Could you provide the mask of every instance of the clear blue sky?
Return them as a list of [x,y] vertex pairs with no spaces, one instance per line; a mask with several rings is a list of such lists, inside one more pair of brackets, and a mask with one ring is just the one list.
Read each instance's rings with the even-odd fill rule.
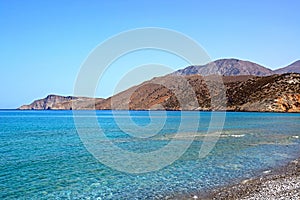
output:
[[[100,43],[112,36],[126,30],[144,27],[159,27],[171,29],[181,32],[191,37],[201,45],[213,59],[233,57],[253,61],[273,69],[284,66],[299,59],[300,35],[300,1],[281,0],[223,1],[188,1],[155,0],[144,1],[123,0],[119,1],[49,0],[24,1],[20,0],[0,0],[0,71],[1,75],[0,84],[1,97],[0,102],[0,108],[15,108],[23,104],[28,103],[37,98],[42,98],[51,93],[66,95],[72,95],[74,82],[81,65],[90,52]],[[106,91],[97,91],[98,96],[108,96],[110,92],[109,86]],[[181,69],[186,66],[176,66]]]

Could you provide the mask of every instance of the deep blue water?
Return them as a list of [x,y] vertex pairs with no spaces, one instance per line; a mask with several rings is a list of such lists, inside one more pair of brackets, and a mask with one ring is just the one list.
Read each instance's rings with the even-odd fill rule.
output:
[[[101,163],[85,148],[75,127],[72,111],[9,111],[1,110],[0,115],[0,199],[154,199],[172,195],[192,193],[196,191],[204,191],[208,189],[251,177],[262,171],[271,169],[284,164],[300,155],[300,114],[268,113],[226,113],[226,119],[221,136],[212,151],[204,158],[199,159],[199,151],[206,135],[211,116],[211,112],[166,112],[167,119],[160,128],[160,124],[163,112],[152,112],[154,125],[153,129],[159,128],[156,134],[146,137],[151,131],[141,133],[145,138],[137,138],[120,129],[119,125],[122,124],[130,130],[131,126],[127,126],[129,116],[133,122],[142,127],[147,127],[151,122],[148,111],[131,111],[128,117],[125,111],[118,111],[113,115],[111,111],[97,111],[97,121],[108,139],[121,149],[139,154],[153,151],[163,148],[173,140],[177,141],[179,149],[193,134],[190,122],[200,116],[196,136],[192,143],[185,153],[173,163],[159,170],[146,173],[134,174],[117,171]],[[98,131],[92,122],[93,112],[87,111],[82,111],[76,126],[90,137]],[[94,140],[101,147],[105,147],[107,140]],[[184,137],[176,137],[175,134],[179,129]],[[103,151],[109,151],[109,149],[99,148]],[[138,134],[140,129],[135,129]],[[115,152],[105,152],[111,154]]]

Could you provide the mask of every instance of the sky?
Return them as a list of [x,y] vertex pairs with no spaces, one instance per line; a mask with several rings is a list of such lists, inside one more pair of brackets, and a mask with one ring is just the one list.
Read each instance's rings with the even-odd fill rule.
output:
[[[113,36],[132,29],[148,27],[157,27],[171,29],[186,35],[196,41],[205,50],[212,60],[223,58],[235,58],[252,61],[272,69],[283,67],[299,59],[300,33],[300,14],[299,10],[300,1],[263,0],[241,1],[214,1],[188,0],[184,1],[164,0],[139,1],[131,0],[110,1],[76,0],[25,0],[0,0],[0,71],[1,75],[0,84],[1,97],[0,102],[0,109],[16,108],[39,98],[43,98],[49,94],[72,95],[76,79],[82,65],[89,55],[97,46]],[[115,86],[125,73],[131,70],[137,65],[152,63],[161,63],[172,66],[172,70],[187,67],[185,62],[171,55],[167,55],[163,52],[145,51],[119,60],[113,64],[106,76],[100,81],[95,95],[99,97],[109,97],[113,92]],[[149,76],[154,76],[150,72]]]

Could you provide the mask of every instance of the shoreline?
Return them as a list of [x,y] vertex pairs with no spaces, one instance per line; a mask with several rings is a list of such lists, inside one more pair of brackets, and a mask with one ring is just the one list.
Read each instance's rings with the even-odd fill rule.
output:
[[244,200],[269,199],[300,199],[300,158],[291,161],[286,165],[281,167],[275,168],[271,170],[263,171],[255,177],[248,179],[243,180],[238,183],[216,188],[206,192],[201,191],[192,194],[186,195],[173,196],[172,198],[168,198],[166,199],[181,200],[186,200],[188,199],[193,200],[197,199],[202,200],[212,200],[210,199],[219,200],[219,199],[226,200],[235,200],[239,199]]
[[156,109],[158,110],[142,109],[137,110],[123,109],[73,109],[75,110],[69,109],[22,109],[16,108],[10,109],[0,108],[0,110],[5,111],[48,111],[159,111],[178,112],[178,111],[185,112],[215,112],[242,113],[279,113],[286,114],[284,113],[299,114],[300,112],[299,110],[299,112],[291,111],[293,112],[285,111],[268,111],[250,110],[252,111],[244,110],[229,110],[231,109],[225,110],[182,110],[168,110],[160,109],[162,110]]

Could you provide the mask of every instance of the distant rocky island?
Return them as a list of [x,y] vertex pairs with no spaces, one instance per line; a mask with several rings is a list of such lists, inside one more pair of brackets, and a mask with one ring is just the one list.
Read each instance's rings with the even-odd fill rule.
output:
[[[216,110],[239,111],[276,112],[300,112],[300,61],[295,62],[288,66],[274,71],[252,62],[235,59],[222,59],[200,66],[191,66],[168,75],[152,79],[141,84],[128,89],[107,99],[100,98],[96,98],[49,95],[43,99],[37,100],[28,105],[24,105],[18,108],[22,110],[89,110],[93,109],[102,110],[118,109],[123,110],[158,110],[162,109],[171,110]],[[225,108],[211,105],[212,95],[216,98],[220,92],[211,90],[207,85],[207,77],[212,77],[216,74],[222,75],[222,80],[226,94],[226,103]],[[188,99],[186,92],[178,83],[178,77],[184,78],[193,90],[198,103],[182,107],[177,97]],[[220,101],[219,104],[225,104]]]

